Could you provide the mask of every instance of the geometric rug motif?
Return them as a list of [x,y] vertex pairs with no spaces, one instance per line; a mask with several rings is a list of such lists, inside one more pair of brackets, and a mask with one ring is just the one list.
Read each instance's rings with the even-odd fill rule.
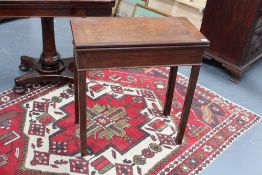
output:
[[171,113],[170,117],[165,117],[162,113],[166,90],[169,70],[165,68],[136,69],[98,70],[87,73],[86,109],[87,117],[87,146],[88,156],[81,158],[80,152],[79,125],[74,124],[75,115],[74,108],[74,93],[73,86],[69,84],[49,84],[45,86],[35,85],[27,88],[27,93],[20,96],[15,94],[10,90],[0,94],[0,175],[19,174],[87,174],[94,175],[98,174],[111,175],[142,175],[146,174],[175,175],[199,174],[204,169],[235,140],[260,120],[259,116],[227,100],[199,85],[197,86],[184,139],[182,145],[176,145],[175,140],[187,86],[188,78],[178,75]]

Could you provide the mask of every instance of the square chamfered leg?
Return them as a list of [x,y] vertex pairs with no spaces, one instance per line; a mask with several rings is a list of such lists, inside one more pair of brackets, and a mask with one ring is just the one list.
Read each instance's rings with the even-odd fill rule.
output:
[[83,156],[87,155],[87,149],[86,126],[86,72],[84,71],[80,71],[78,72],[77,73],[77,77],[78,95],[78,101],[80,126],[80,133],[81,151],[81,156]]
[[74,63],[74,68],[73,66],[74,74],[74,88],[75,104],[75,124],[79,124],[79,111],[78,98],[79,100],[78,91],[79,88],[78,83],[78,74],[75,60]]
[[182,110],[181,117],[178,129],[178,133],[176,138],[176,142],[177,144],[181,144],[183,139],[189,116],[192,102],[196,86],[200,69],[201,66],[199,65],[195,66],[192,66],[190,77],[187,90],[186,96],[184,102],[183,108]]
[[167,90],[165,102],[163,114],[166,116],[170,115],[172,104],[173,96],[175,87],[177,72],[178,68],[177,66],[175,67],[170,67],[169,77]]

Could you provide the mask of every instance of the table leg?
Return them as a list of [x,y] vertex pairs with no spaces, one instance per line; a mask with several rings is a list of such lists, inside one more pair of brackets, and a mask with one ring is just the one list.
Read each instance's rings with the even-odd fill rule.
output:
[[200,69],[201,66],[199,65],[197,66],[192,66],[190,77],[187,90],[186,96],[184,102],[183,108],[182,110],[181,117],[179,125],[178,132],[176,139],[176,143],[179,144],[181,144],[183,139],[189,116],[192,102],[196,86],[199,73]]
[[79,96],[78,103],[79,110],[80,128],[80,133],[81,151],[81,156],[86,156],[87,154],[87,144],[86,131],[87,133],[86,126],[86,72],[84,71],[80,72],[77,72],[77,79],[78,85],[77,83],[78,89],[78,98]]
[[74,64],[74,89],[75,93],[74,91],[75,97],[75,124],[79,124],[79,107],[78,103],[79,95],[78,90],[79,92],[78,80],[79,82],[78,73],[76,68],[76,64]]
[[175,87],[177,72],[178,68],[177,66],[175,67],[170,67],[169,77],[167,90],[165,103],[164,108],[164,112],[162,113],[166,116],[170,115],[172,104],[173,96]]
[[60,56],[56,49],[54,30],[54,17],[45,17],[41,18],[42,28],[43,46],[43,50],[40,59],[36,59],[26,56],[21,56],[21,63],[19,67],[21,71],[29,71],[29,72],[15,79],[15,84],[14,91],[17,93],[24,93],[25,91],[24,85],[33,83],[38,82],[44,82],[42,81],[51,82],[56,81],[73,83],[73,74],[71,69],[73,60],[74,59],[70,58],[65,60],[61,60]]

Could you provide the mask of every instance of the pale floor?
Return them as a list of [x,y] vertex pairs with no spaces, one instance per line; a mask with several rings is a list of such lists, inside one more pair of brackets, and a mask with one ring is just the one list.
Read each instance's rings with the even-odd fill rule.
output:
[[[0,25],[0,71],[0,92],[4,91],[13,87],[15,77],[22,74],[18,68],[19,62],[19,57],[24,54],[36,57],[39,57],[42,48],[41,39],[41,24],[39,19],[35,18],[26,19],[18,20],[6,23]],[[240,84],[235,84],[230,81],[230,77],[224,69],[215,66],[204,64],[201,69],[199,80],[200,84],[225,97],[228,99],[249,109],[262,116],[262,83],[261,79],[262,75],[262,59],[255,63],[244,75]],[[226,151],[209,166],[202,174],[205,175],[262,175],[262,151],[261,147],[262,143],[262,139],[261,135],[262,131],[262,121],[242,136]],[[72,56],[72,36],[68,19],[57,19],[55,25],[56,38],[57,46],[57,50],[61,53],[62,57],[68,57]],[[189,68],[179,68],[179,72],[185,75],[189,74]]]

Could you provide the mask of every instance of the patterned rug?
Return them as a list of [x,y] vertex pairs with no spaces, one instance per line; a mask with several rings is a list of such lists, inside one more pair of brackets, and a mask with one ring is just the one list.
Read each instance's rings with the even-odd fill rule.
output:
[[168,69],[162,68],[132,69],[93,71],[88,73],[87,90],[87,96],[88,156],[81,158],[80,153],[79,126],[74,124],[74,101],[72,84],[51,84],[43,86],[37,85],[28,88],[28,92],[22,96],[16,95],[10,90],[0,94],[0,175],[25,174],[85,174],[96,175],[100,174],[109,175],[152,175],[156,174],[163,175],[167,174],[174,175],[198,174],[205,168],[235,140],[246,131],[259,121],[260,117],[253,113],[237,105],[198,85],[195,95],[185,136],[182,145],[176,145],[174,141],[177,133],[177,125],[179,121],[188,79],[182,75],[178,75],[174,99],[170,118],[162,115],[162,111],[167,82]]

